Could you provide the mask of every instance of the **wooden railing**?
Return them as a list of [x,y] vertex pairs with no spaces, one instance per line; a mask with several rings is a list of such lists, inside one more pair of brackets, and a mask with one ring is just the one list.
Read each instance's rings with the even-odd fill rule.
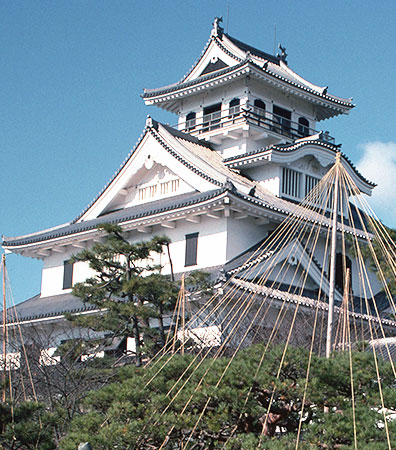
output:
[[294,140],[314,135],[320,134],[319,138],[324,141],[331,143],[335,143],[335,139],[326,132],[322,133],[301,123],[293,121],[289,119],[249,104],[241,106],[237,105],[232,107],[227,110],[217,111],[203,116],[202,119],[198,118],[189,120],[183,124],[174,126],[180,130],[193,133],[195,135],[208,132],[220,128],[224,128],[230,125],[241,122],[247,122],[280,135],[288,137]]

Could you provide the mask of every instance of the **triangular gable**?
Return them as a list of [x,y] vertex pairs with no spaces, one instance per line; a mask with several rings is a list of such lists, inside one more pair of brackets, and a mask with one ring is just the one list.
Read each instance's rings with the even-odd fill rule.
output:
[[[290,273],[294,272],[297,264],[300,264],[300,269],[308,272],[308,277],[317,287],[321,287],[322,292],[328,296],[330,288],[329,280],[322,274],[323,270],[314,259],[304,248],[298,240],[294,239],[281,249],[277,251],[270,250],[263,255],[250,261],[246,265],[246,269],[243,264],[240,270],[233,270],[237,276],[244,279],[248,278],[251,280],[259,280],[262,274],[267,274],[269,280],[283,279],[285,284],[287,284],[287,275],[286,271],[290,270]],[[342,302],[342,295],[336,290],[334,293],[335,301]],[[294,284],[298,282],[299,276],[295,276]],[[282,274],[277,278],[278,270],[282,270]],[[285,259],[287,264],[284,265]]]
[[218,58],[212,58],[200,75],[201,76],[223,69],[229,66],[220,59]]
[[109,203],[101,215],[114,211],[165,198],[196,191],[193,187],[174,172],[168,167],[148,157],[139,169],[131,174],[129,180],[110,203]]
[[209,73],[229,67],[235,66],[245,59],[243,54],[240,52],[237,53],[231,52],[224,47],[218,37],[212,36],[210,41],[200,58],[187,75],[180,81],[184,82],[191,81]]
[[[110,182],[80,217],[75,221],[79,222],[93,219],[115,210],[188,192],[204,192],[222,187],[229,178],[234,182],[237,188],[247,192],[251,187],[249,181],[231,171],[223,165],[221,156],[196,139],[158,123],[149,118],[144,135]],[[149,192],[154,185],[158,195]],[[144,194],[144,188],[148,188]]]
[[[137,148],[133,152],[115,177],[96,200],[81,217],[78,221],[83,221],[93,219],[113,210],[160,199],[168,195],[176,195],[187,192],[213,190],[213,184],[199,176],[177,159],[176,155],[170,153],[159,143],[151,133],[147,131]],[[178,185],[165,194],[161,196],[161,184],[156,182],[165,177],[165,181],[172,185],[171,180],[177,180]],[[159,195],[150,194],[150,186],[154,186],[158,189]]]

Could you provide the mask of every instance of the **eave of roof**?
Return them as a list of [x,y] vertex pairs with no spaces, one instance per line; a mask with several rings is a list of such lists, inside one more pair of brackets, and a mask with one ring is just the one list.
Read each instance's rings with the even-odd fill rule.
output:
[[210,81],[216,78],[219,78],[231,72],[236,71],[242,67],[247,65],[248,61],[244,60],[236,65],[225,68],[208,74],[189,81],[184,82],[180,82],[174,83],[170,85],[152,89],[144,89],[144,93],[140,95],[143,99],[147,99],[151,98],[156,97],[180,90]]
[[[273,145],[224,159],[225,164],[230,167],[236,166],[238,162],[258,158],[261,154],[263,159],[267,159],[268,154],[273,152],[288,153],[294,152],[303,147],[310,145],[314,145],[328,149],[336,153],[340,151],[340,145],[337,145],[317,139],[304,139],[303,141],[290,144],[283,144]],[[341,153],[343,159],[350,167],[360,180],[372,187],[378,186],[366,178],[360,173],[346,154]]]
[[212,200],[224,193],[228,189],[222,188],[206,192],[194,194],[189,193],[131,207],[106,214],[95,219],[70,224],[52,231],[40,233],[23,238],[18,237],[12,238],[5,237],[2,244],[4,248],[9,248],[42,242],[57,238],[60,238],[96,229],[99,224],[106,223],[110,223],[121,224],[133,220],[140,219],[193,205]]
[[[289,85],[306,92],[324,101],[327,101],[340,107],[350,109],[355,106],[349,100],[336,97],[326,93],[322,93],[277,74],[265,67],[261,67],[249,60],[244,60],[233,66],[210,73],[207,75],[185,82],[179,82],[167,86],[154,89],[144,89],[144,93],[140,95],[144,100],[155,99],[158,101],[168,101],[167,96],[170,94],[177,94],[181,91],[216,80],[217,81],[230,74],[235,75],[235,72],[242,69],[255,69],[264,75],[268,75],[282,83]],[[242,71],[239,75],[243,75]]]
[[[199,85],[222,77],[246,65],[257,69],[264,74],[268,75],[282,82],[327,101],[349,109],[354,107],[351,100],[338,97],[333,95],[327,94],[327,90],[313,88],[300,82],[291,80],[291,79],[274,72],[266,65],[262,67],[253,62],[249,57],[242,59],[234,55],[225,48],[221,41],[216,36],[215,41],[223,50],[237,61],[237,64],[185,82],[186,76],[180,81],[167,86],[151,89],[144,89],[144,93],[140,95],[147,100],[156,98],[156,101],[160,101],[161,97]],[[242,50],[246,52],[248,48],[252,49],[253,54],[274,64],[279,65],[279,59],[258,50],[246,44],[241,43],[243,46]],[[230,38],[235,42],[241,42],[234,38]],[[167,102],[167,96],[161,100]],[[266,55],[271,58],[265,58],[264,55]]]
[[[76,313],[90,312],[97,310],[97,306],[87,303],[85,303],[80,299],[74,296],[70,293],[66,293],[58,295],[45,297],[41,297],[39,294],[7,309],[7,323],[12,326],[14,324],[29,321],[35,321],[39,319],[57,318],[67,313],[73,314]],[[2,325],[2,318],[0,318],[0,322]]]
[[[252,196],[233,190],[231,194],[240,199],[275,212],[283,216],[289,216],[297,218],[303,218],[308,222],[315,226],[316,225],[323,226],[329,229],[332,225],[331,220],[327,217],[313,211],[305,209],[304,207],[297,209],[299,205],[291,201],[274,196],[273,195],[274,201],[271,203],[265,200],[255,196]],[[364,230],[360,230],[338,222],[337,230],[347,234],[353,235],[359,238],[366,239],[371,239],[372,236]]]
[[[150,217],[178,210],[210,201],[215,201],[224,194],[249,203],[257,207],[266,209],[278,215],[279,219],[286,216],[294,216],[298,217],[302,215],[304,210],[299,213],[296,212],[296,204],[287,200],[268,194],[269,198],[266,199],[248,195],[238,191],[233,187],[226,187],[224,186],[219,189],[195,194],[188,193],[177,196],[135,206],[117,211],[108,213],[95,219],[69,224],[53,230],[34,234],[27,237],[3,238],[3,247],[11,249],[17,247],[25,246],[55,239],[63,238],[69,236],[97,229],[97,226],[105,222],[110,223],[123,224],[131,221],[150,218]],[[355,235],[367,240],[367,235],[351,228],[347,226],[343,227],[344,232]],[[323,226],[327,227],[331,226],[329,218],[324,217],[320,221]],[[318,217],[308,217],[307,215],[306,220],[314,224],[318,224]]]

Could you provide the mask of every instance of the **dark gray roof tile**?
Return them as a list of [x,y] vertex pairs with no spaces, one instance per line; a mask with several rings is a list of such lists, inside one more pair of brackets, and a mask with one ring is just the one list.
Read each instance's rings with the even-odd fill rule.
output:
[[127,221],[142,218],[187,206],[192,205],[214,198],[224,192],[225,188],[199,193],[188,193],[143,204],[107,213],[94,219],[76,223],[71,223],[64,226],[25,237],[19,238],[4,238],[2,245],[8,247],[30,244],[55,238],[62,237],[85,231],[94,230],[99,224],[106,223],[111,223],[120,224]]
[[[98,309],[93,305],[84,302],[70,293],[66,293],[54,296],[42,297],[39,294],[13,307],[7,309],[7,323],[13,323],[59,316],[68,313],[74,313]],[[2,323],[2,318],[0,318],[0,323]]]

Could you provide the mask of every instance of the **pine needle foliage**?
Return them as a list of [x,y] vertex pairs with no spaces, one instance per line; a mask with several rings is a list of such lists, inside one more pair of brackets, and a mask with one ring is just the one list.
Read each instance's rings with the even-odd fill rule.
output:
[[56,446],[54,438],[53,429],[56,427],[57,419],[56,415],[48,412],[43,404],[29,401],[21,402],[17,405],[7,401],[0,404],[0,444],[2,449],[7,450],[55,450]]
[[[206,359],[198,366],[191,355],[174,355],[148,386],[146,381],[159,369],[126,367],[119,372],[117,382],[89,394],[85,402],[85,413],[73,420],[69,435],[60,443],[61,450],[75,450],[77,442],[89,441],[95,450],[114,449],[148,449],[159,448],[165,442],[163,449],[260,449],[295,449],[298,425],[300,420],[309,353],[304,349],[288,348],[280,374],[276,377],[284,347],[274,347],[267,352],[260,368],[258,366],[265,347],[260,344],[241,351],[235,357],[225,373],[230,358]],[[353,448],[354,440],[349,353],[335,353],[330,360],[312,355],[311,369],[302,418],[302,430],[298,449],[324,448]],[[352,356],[355,391],[356,420],[358,448],[373,449],[387,448],[386,437],[373,355],[365,352],[354,352]],[[391,409],[396,406],[396,393],[391,365],[381,360],[379,364],[385,407]],[[182,390],[175,389],[168,393],[180,378],[188,381]],[[391,438],[396,438],[396,423],[389,421],[388,426]],[[221,384],[215,386],[222,375]],[[269,409],[271,395],[274,400]],[[327,406],[329,413],[323,412]]]

